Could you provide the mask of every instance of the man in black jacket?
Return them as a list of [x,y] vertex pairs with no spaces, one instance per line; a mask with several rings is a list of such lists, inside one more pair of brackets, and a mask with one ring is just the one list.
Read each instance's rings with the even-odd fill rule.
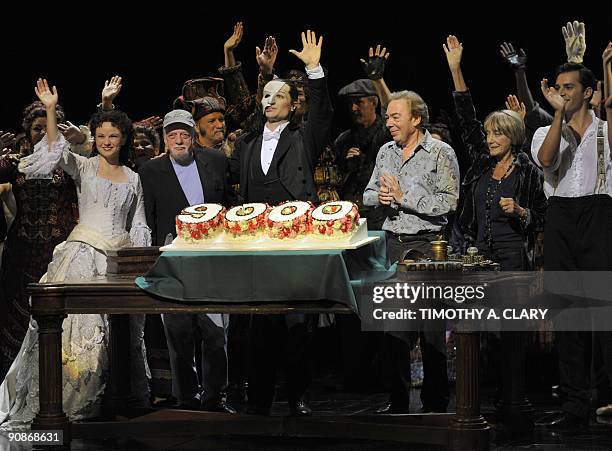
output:
[[[200,203],[217,203],[229,206],[232,202],[232,192],[227,183],[227,159],[219,152],[193,148],[195,122],[190,112],[182,110],[173,110],[164,117],[164,138],[167,154],[159,158],[150,160],[141,167],[139,172],[143,189],[147,222],[152,231],[153,245],[163,245],[175,235],[175,217],[183,208]],[[216,314],[171,314],[162,316],[169,350],[172,375],[172,389],[180,407],[235,413],[234,409],[225,403],[225,391],[227,384],[226,315]],[[194,340],[196,329],[200,329],[202,344],[202,364],[204,379],[204,392],[200,402],[194,358]]]
[[[274,80],[266,84],[262,101],[261,118],[259,128],[248,133],[238,140],[230,161],[231,172],[234,183],[239,182],[244,202],[265,202],[273,205],[288,200],[317,201],[317,192],[313,174],[315,165],[329,138],[333,112],[327,90],[325,74],[319,63],[323,38],[316,39],[315,32],[302,33],[303,51],[289,50],[304,62],[309,79],[310,96],[308,121],[301,125],[291,122],[298,105],[298,94],[295,85],[281,80]],[[304,402],[303,396],[310,382],[310,371],[305,362],[306,345],[308,334],[307,323],[291,314],[286,317],[275,315],[254,315],[251,322],[249,392],[249,413],[269,415],[274,393],[276,361],[275,349],[287,342],[288,399],[292,415],[310,415],[311,411]]]

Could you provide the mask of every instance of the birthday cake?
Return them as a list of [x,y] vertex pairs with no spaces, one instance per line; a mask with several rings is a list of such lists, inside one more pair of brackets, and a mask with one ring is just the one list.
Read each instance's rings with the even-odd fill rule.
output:
[[220,204],[210,204],[198,204],[184,209],[176,217],[176,225],[177,237],[183,241],[196,242],[212,238],[216,236],[222,229],[222,220],[226,209]]
[[234,207],[228,210],[225,214],[225,218],[223,222],[223,228],[227,237],[237,240],[250,240],[255,239],[261,236],[265,230],[266,222],[266,218],[269,211],[269,206],[264,203],[250,203]]
[[310,215],[314,207],[311,202],[299,201],[289,201],[280,204],[270,210],[267,220],[268,234],[270,238],[283,240],[284,239],[296,239],[312,232],[311,219]]
[[339,239],[347,237],[353,234],[357,229],[359,225],[359,215],[357,205],[348,201],[333,201],[322,204],[312,211],[312,225],[315,237],[321,239]]

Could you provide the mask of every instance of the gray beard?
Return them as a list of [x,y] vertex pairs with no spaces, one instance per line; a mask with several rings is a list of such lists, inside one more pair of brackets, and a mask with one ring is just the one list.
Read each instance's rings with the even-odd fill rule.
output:
[[171,158],[178,164],[182,166],[188,166],[192,162],[194,158],[193,153],[191,150],[188,154],[177,157],[172,156]]

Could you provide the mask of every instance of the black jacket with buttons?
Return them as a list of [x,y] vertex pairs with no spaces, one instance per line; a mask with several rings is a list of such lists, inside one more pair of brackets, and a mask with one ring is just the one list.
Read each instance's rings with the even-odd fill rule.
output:
[[[314,180],[314,169],[319,157],[329,142],[333,116],[333,111],[327,88],[326,77],[318,79],[309,79],[309,86],[308,121],[301,125],[290,123],[281,134],[272,162],[277,170],[280,183],[292,198],[286,200],[298,200],[318,202],[317,189]],[[263,122],[256,131],[251,131],[240,137],[236,143],[234,151],[230,159],[230,171],[233,183],[240,183],[241,195],[245,201],[262,201],[248,198],[248,189],[251,160],[261,154],[256,146],[261,146],[261,137],[263,133]]]

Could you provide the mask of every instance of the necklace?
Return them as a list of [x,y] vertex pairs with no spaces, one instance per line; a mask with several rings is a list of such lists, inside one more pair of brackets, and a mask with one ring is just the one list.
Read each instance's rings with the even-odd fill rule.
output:
[[507,178],[515,164],[516,160],[516,156],[515,156],[502,177],[498,180],[493,178],[494,167],[491,171],[491,174],[489,178],[485,201],[485,221],[484,238],[490,250],[492,251],[492,239],[491,212],[493,200],[497,191],[503,180]]

